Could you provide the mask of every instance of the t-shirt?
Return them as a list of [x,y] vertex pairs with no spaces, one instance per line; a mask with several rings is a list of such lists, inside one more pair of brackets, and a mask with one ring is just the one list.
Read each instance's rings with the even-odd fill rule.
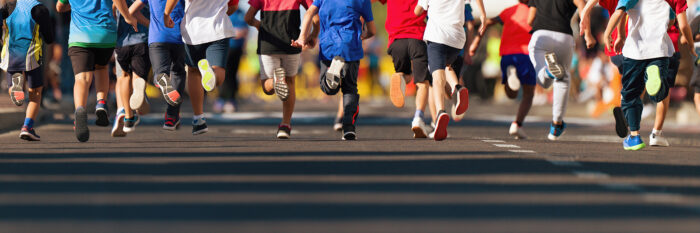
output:
[[[245,22],[244,17],[245,13],[239,9],[238,9],[229,17],[233,25],[236,30],[247,30],[248,26],[249,25]],[[231,39],[229,42],[229,47],[232,48],[240,48],[242,47],[244,43],[246,38],[241,38],[239,39]]]
[[519,3],[514,6],[504,9],[499,15],[500,20],[503,22],[503,36],[501,39],[500,56],[516,54],[528,54],[528,47],[531,36],[530,32],[531,28],[527,23],[527,20],[529,12],[529,7],[525,4]]
[[58,0],[62,3],[71,5],[71,14],[69,38],[69,47],[79,46],[80,47],[103,48],[111,48],[115,47],[117,38],[117,26],[115,18],[112,12],[113,0]]
[[312,0],[250,0],[249,4],[253,7],[261,10],[260,16],[261,20],[258,37],[258,45],[257,54],[296,54],[301,53],[301,49],[290,46],[291,41],[297,39],[301,31],[300,28],[301,23],[300,6],[307,8],[312,4]]
[[363,26],[360,17],[364,18],[365,22],[369,22],[373,21],[373,17],[370,0],[314,0],[313,5],[319,8],[320,27],[319,44],[320,51],[319,55],[322,60],[331,60],[336,56],[340,56],[346,61],[358,61],[363,58],[364,53],[361,38]]
[[[235,30],[227,14],[229,4],[229,0],[208,0],[204,1],[198,0],[185,0],[184,16],[181,22],[180,27],[183,41],[189,45],[198,45],[220,40],[233,37],[235,36]],[[234,0],[236,5],[239,2]]]
[[392,44],[395,39],[413,39],[422,40],[426,26],[425,20],[426,14],[422,14],[421,16],[417,16],[413,13],[418,0],[378,0],[383,4],[387,4],[387,14],[385,27],[389,37],[388,46]]
[[622,51],[625,57],[637,60],[643,60],[664,57],[671,57],[675,51],[671,39],[666,33],[669,20],[675,17],[669,5],[663,0],[620,0],[616,9],[625,9],[628,15],[628,35]]
[[[599,5],[603,7],[605,9],[612,15],[616,9],[618,2],[618,0],[599,0]],[[610,57],[618,55],[618,54],[611,50],[606,46],[605,47],[605,54]],[[612,41],[614,41],[617,39],[618,35],[617,29],[614,29],[611,35]]]
[[532,24],[532,31],[533,33],[538,30],[548,30],[573,35],[573,32],[571,28],[571,19],[577,10],[577,6],[570,0],[529,0],[529,6],[537,8],[534,20]]
[[429,17],[423,39],[432,42],[447,45],[454,48],[461,49],[463,48],[466,41],[466,33],[464,29],[465,19],[465,0],[419,0],[418,3],[422,8],[427,10],[427,17]]
[[[138,32],[134,31],[133,27],[127,23],[121,15],[119,11],[115,11],[118,17],[117,38],[117,42],[116,47],[121,47],[138,44],[144,43],[148,43],[148,28],[138,23]],[[148,18],[150,17],[148,6],[141,9],[141,14]],[[134,2],[134,0],[126,0],[127,6],[131,6]]]
[[184,14],[184,0],[179,0],[179,1],[173,10],[170,15],[175,24],[176,25],[172,28],[165,27],[163,20],[164,11],[167,0],[139,0],[141,1],[149,6],[150,14],[151,15],[150,20],[148,42],[149,44],[154,43],[167,43],[182,44],[182,36],[180,32],[180,24]]
[[2,34],[2,50],[0,58],[0,68],[6,71],[29,71],[40,67],[43,61],[42,44],[47,43],[53,43],[54,39],[54,26],[48,8],[36,0],[17,0],[13,13],[10,16],[8,6],[3,6],[0,10],[0,21],[5,20],[5,27],[1,30]]

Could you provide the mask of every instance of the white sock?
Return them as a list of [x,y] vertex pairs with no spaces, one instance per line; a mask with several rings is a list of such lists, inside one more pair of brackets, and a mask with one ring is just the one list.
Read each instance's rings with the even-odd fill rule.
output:
[[658,130],[654,129],[652,130],[652,134],[659,135],[662,133],[662,130]]
[[125,113],[125,109],[123,108],[118,108],[117,111],[116,115],[117,114],[118,116],[120,112],[124,111]]
[[203,119],[204,119],[204,114],[199,114],[201,115],[194,115],[193,118],[193,122],[197,123],[198,122]]

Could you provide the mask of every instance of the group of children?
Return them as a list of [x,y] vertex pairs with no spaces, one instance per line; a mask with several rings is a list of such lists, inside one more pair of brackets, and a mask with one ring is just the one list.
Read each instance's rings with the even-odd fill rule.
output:
[[[522,88],[522,101],[508,133],[517,138],[527,138],[521,127],[531,106],[536,84],[553,89],[552,121],[548,139],[558,140],[567,128],[564,120],[570,88],[570,67],[575,44],[570,21],[577,11],[581,13],[580,32],[590,47],[596,43],[588,22],[591,8],[599,3],[613,14],[603,37],[606,48],[623,75],[622,107],[615,109],[618,133],[624,140],[624,150],[638,150],[645,146],[639,135],[642,104],[640,98],[645,89],[652,100],[659,103],[659,112],[665,113],[668,107],[668,88],[673,85],[678,66],[678,35],[682,34],[682,42],[694,41],[685,14],[686,0],[571,0],[524,0],[504,10],[496,17],[487,20],[482,0],[473,1],[481,16],[481,25],[472,41],[469,34],[473,25],[472,0],[377,0],[387,6],[388,53],[392,58],[396,72],[390,79],[390,100],[397,107],[404,107],[405,85],[412,80],[416,85],[416,108],[411,127],[415,138],[432,138],[437,141],[447,139],[450,119],[444,99],[451,99],[453,120],[459,120],[468,108],[468,90],[459,83],[458,73],[462,63],[468,63],[478,48],[484,32],[492,24],[503,24],[503,35],[500,48],[502,79],[508,97],[515,99]],[[75,132],[78,140],[85,143],[89,138],[86,107],[89,88],[94,78],[97,92],[96,125],[109,126],[105,99],[109,90],[106,66],[114,52],[123,74],[118,78],[116,89],[118,109],[111,136],[118,137],[134,131],[145,101],[144,88],[152,65],[153,81],[169,105],[164,118],[164,129],[175,130],[180,126],[179,110],[186,81],[194,113],[192,134],[208,132],[203,109],[204,93],[222,84],[226,75],[228,40],[237,34],[228,17],[237,7],[237,0],[58,0],[58,12],[72,11],[68,51],[75,74]],[[277,95],[283,103],[283,116],[276,136],[281,139],[291,138],[291,120],[295,102],[295,77],[299,69],[301,51],[319,46],[321,90],[328,95],[342,94],[343,114],[340,120],[343,140],[356,140],[355,127],[359,112],[357,81],[359,62],[363,57],[362,41],[376,34],[371,5],[375,0],[249,0],[250,6],[244,20],[259,31],[257,52],[259,56],[262,92]],[[0,12],[8,28],[4,31],[1,68],[7,71],[11,80],[10,96],[15,104],[22,105],[24,98],[23,86],[26,79],[30,91],[27,115],[20,137],[29,140],[40,140],[33,127],[41,91],[41,44],[53,42],[53,34],[45,8],[37,0],[17,0],[16,7],[9,3]],[[661,134],[664,113],[651,136],[653,145],[669,145]],[[430,106],[431,127],[424,122],[425,106]],[[306,15],[300,15],[300,7],[306,8]]]

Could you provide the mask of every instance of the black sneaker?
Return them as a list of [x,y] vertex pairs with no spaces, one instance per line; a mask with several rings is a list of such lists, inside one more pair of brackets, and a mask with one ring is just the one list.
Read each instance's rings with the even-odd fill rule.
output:
[[628,134],[628,126],[626,120],[622,111],[621,107],[615,107],[613,110],[613,114],[615,119],[616,125],[616,127],[615,125],[617,135],[621,138],[625,138]]
[[123,128],[124,132],[129,133],[135,131],[135,127],[140,123],[140,117],[136,114],[134,114],[132,118],[124,118],[124,126]]
[[35,132],[33,128],[29,128],[28,126],[23,126],[21,130],[21,132],[19,136],[21,139],[29,141],[40,141],[40,136],[37,134]]
[[170,79],[169,75],[163,73],[156,76],[155,85],[158,89],[159,88],[164,98],[169,105],[175,106],[181,103],[182,101],[181,95],[179,93],[175,88],[173,88],[171,79]]
[[356,140],[357,137],[356,134],[354,125],[346,125],[348,126],[343,126],[343,132],[342,140]]
[[107,105],[105,100],[102,99],[97,101],[95,115],[96,113],[97,118],[96,122],[95,122],[97,126],[109,126],[110,124],[108,117]]
[[289,139],[291,135],[291,127],[288,125],[282,125],[282,124],[278,126],[278,130],[277,137],[279,139]]
[[89,130],[87,124],[87,113],[84,107],[78,107],[75,112],[75,116],[74,129],[76,134],[76,138],[81,142],[85,142],[89,140]]
[[165,121],[163,125],[163,129],[171,131],[175,131],[175,130],[179,129],[181,122],[180,124],[180,120],[179,116],[170,116],[166,114],[165,117]]
[[23,89],[24,81],[24,77],[21,72],[19,73],[15,73],[11,78],[10,96],[13,103],[18,106],[22,106],[24,102],[25,98],[25,94]]
[[193,127],[192,134],[195,135],[203,134],[207,132],[208,132],[208,128],[206,124],[206,121],[203,117],[202,119],[193,121]]

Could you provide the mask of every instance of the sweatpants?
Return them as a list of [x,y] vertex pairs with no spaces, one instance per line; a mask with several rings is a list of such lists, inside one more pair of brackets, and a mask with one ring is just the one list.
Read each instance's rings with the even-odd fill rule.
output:
[[344,115],[342,120],[343,126],[343,130],[355,130],[355,125],[359,111],[359,96],[357,87],[357,83],[360,61],[346,61],[341,73],[342,79],[339,87],[335,89],[328,88],[325,81],[328,70],[331,64],[331,61],[325,60],[321,60],[320,78],[319,78],[321,90],[328,95],[335,95],[341,90],[343,94]]
[[[621,97],[622,97],[621,104],[622,109],[628,124],[631,131],[638,131],[640,126],[643,104],[640,97],[645,89],[645,84],[649,75],[658,75],[661,79],[661,87],[656,96],[649,96],[652,101],[657,102],[663,101],[667,97],[669,88],[668,81],[670,77],[668,68],[669,66],[669,58],[667,57],[642,60],[636,60],[625,57],[623,60],[623,69]],[[651,66],[658,66],[658,74],[647,74],[647,67]]]
[[[552,109],[553,121],[562,123],[566,110],[570,87],[570,76],[569,72],[572,60],[572,56],[575,48],[575,43],[572,35],[548,30],[537,30],[532,35],[530,42],[528,46],[530,59],[534,65],[537,76],[537,82],[544,88],[548,88],[553,85],[553,104]],[[564,78],[557,80],[548,77],[546,70],[547,66],[545,60],[545,54],[551,52],[556,53],[557,61],[564,69],[566,73]]]
[[[173,87],[183,96],[185,92],[186,75],[185,66],[185,55],[184,44],[166,43],[151,43],[149,46],[149,55],[153,70],[153,74],[156,75],[163,73],[167,74],[171,77]],[[171,116],[179,116],[180,109],[180,105],[174,106],[167,105],[166,115]]]

